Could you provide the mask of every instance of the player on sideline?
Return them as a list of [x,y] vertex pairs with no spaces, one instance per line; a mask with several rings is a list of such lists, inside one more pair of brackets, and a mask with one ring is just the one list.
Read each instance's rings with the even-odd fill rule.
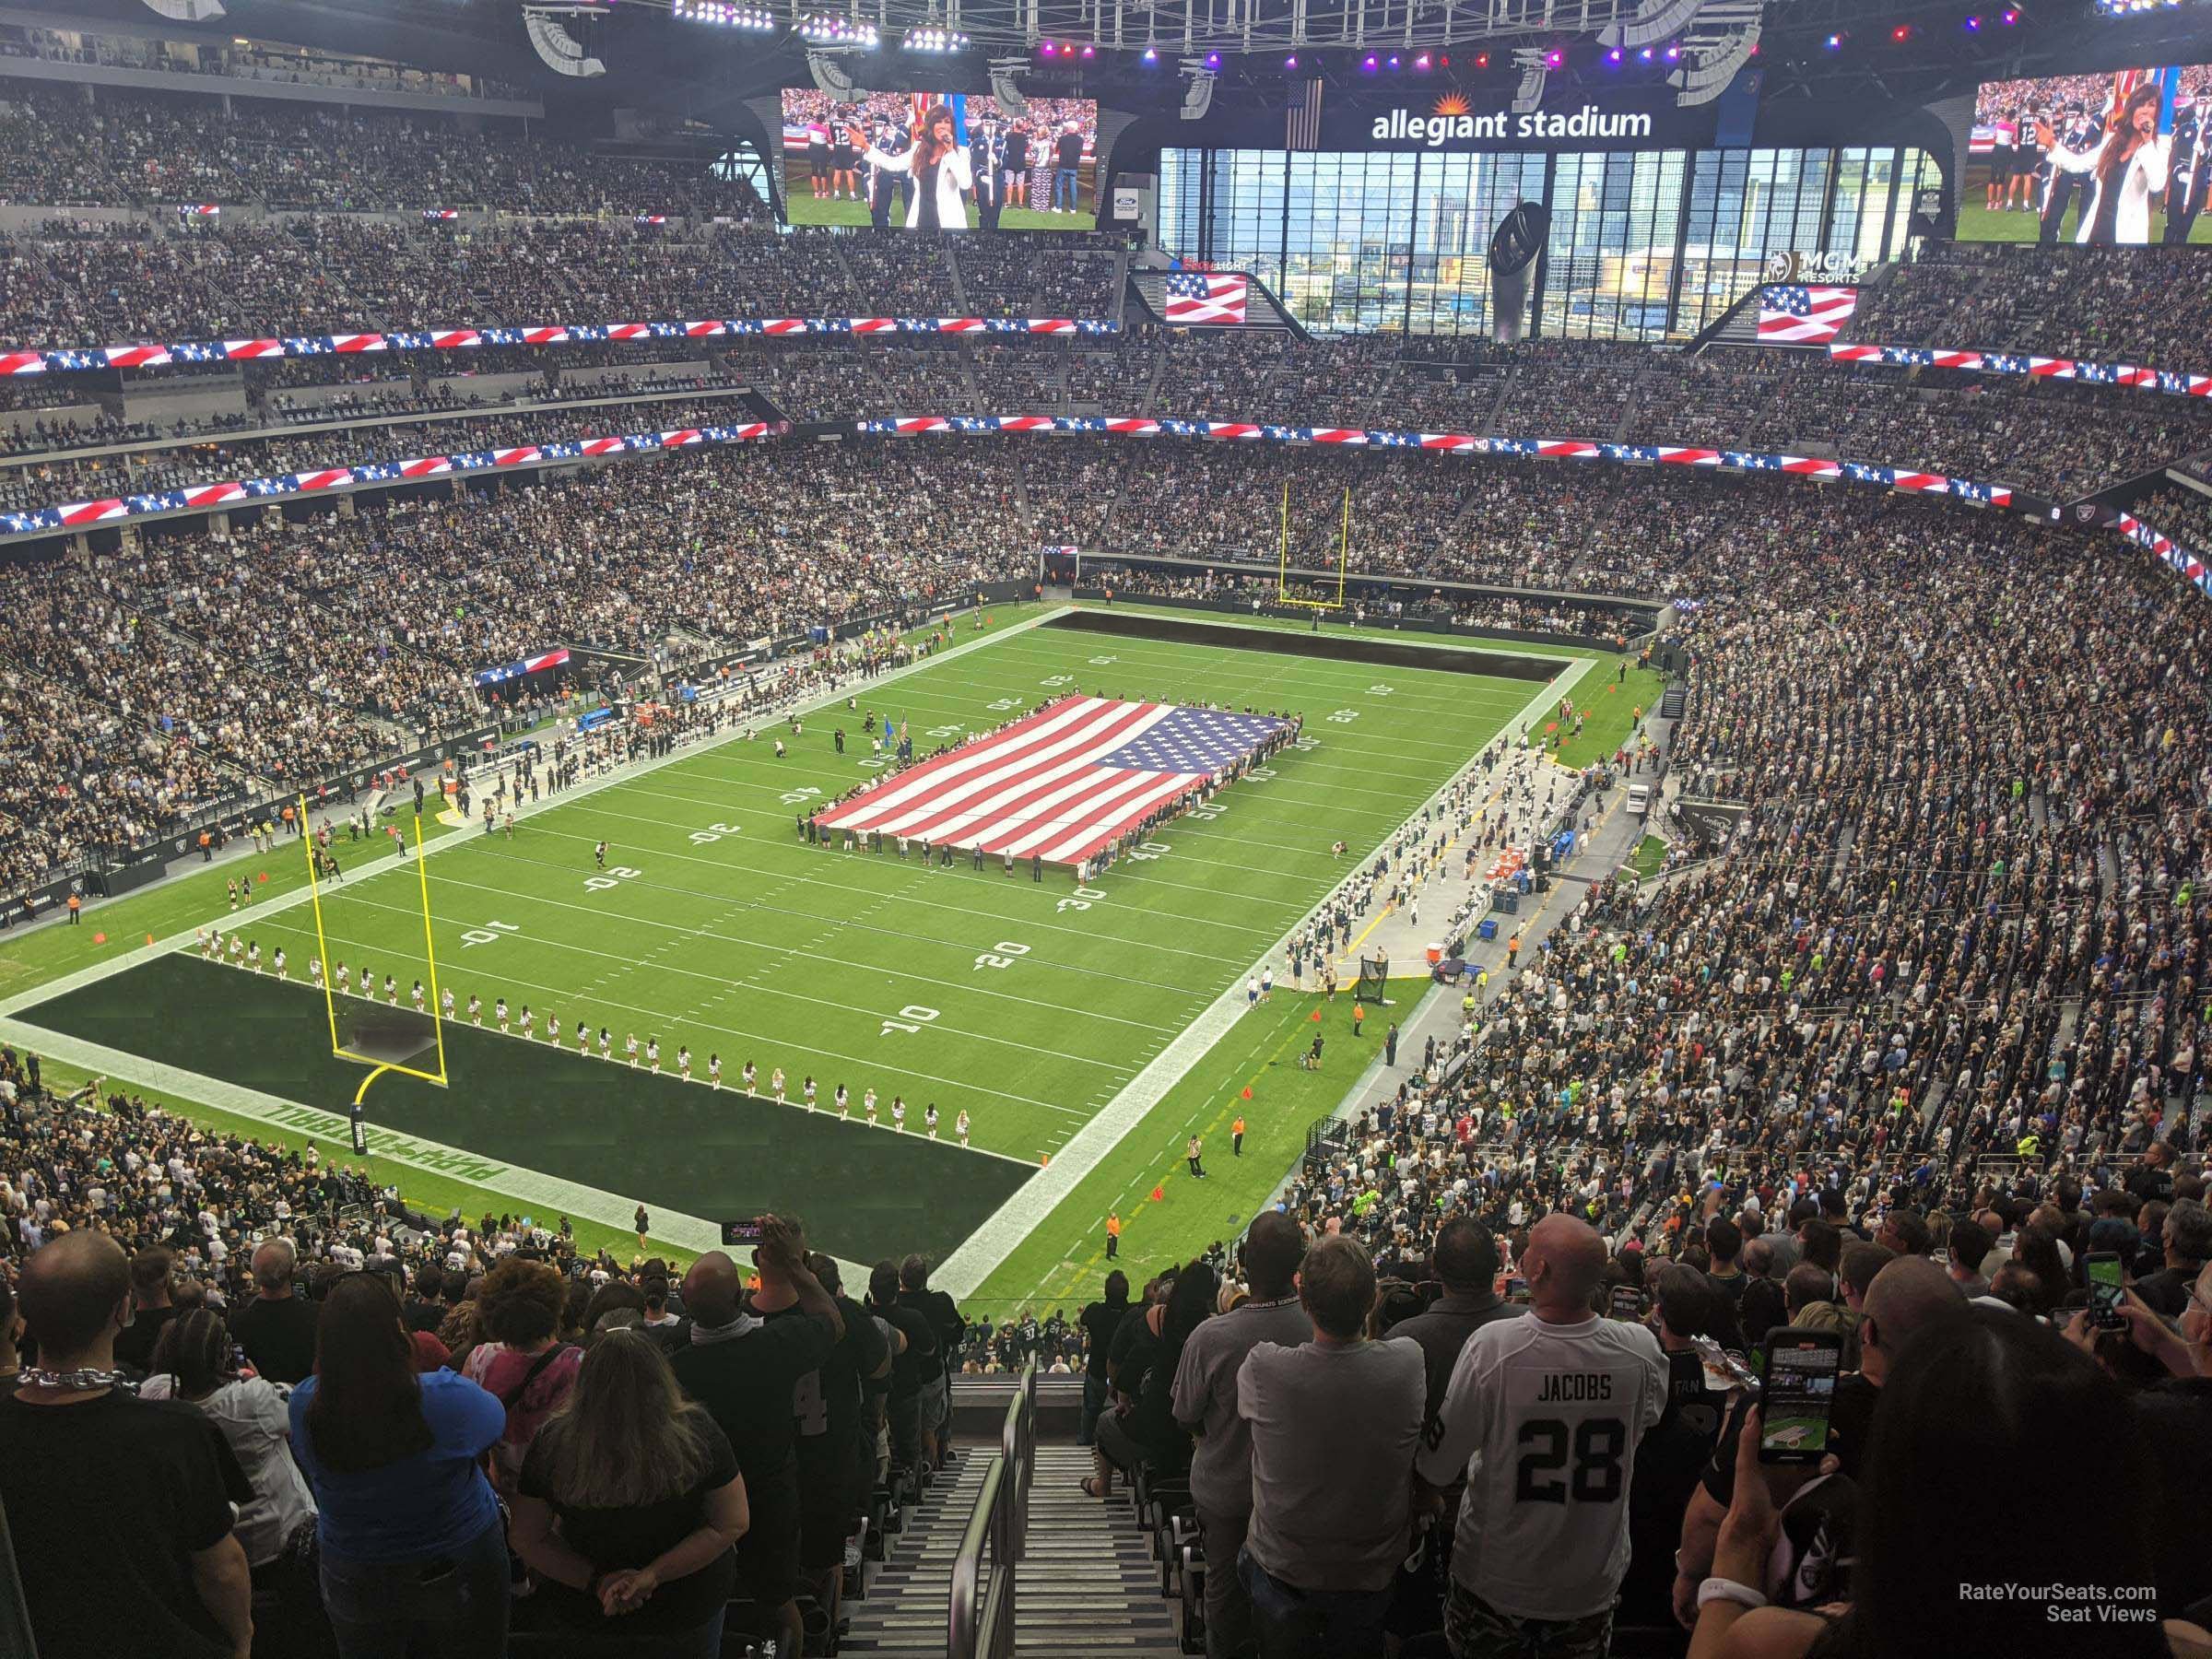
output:
[[708,1065],[708,1073],[711,1087],[718,1092],[722,1085],[722,1064],[717,1051],[710,1053]]
[[817,1109],[818,1086],[816,1080],[810,1073],[802,1077],[802,1092],[806,1110],[813,1113]]
[[1274,975],[1271,964],[1264,964],[1260,978],[1260,1001],[1264,1003],[1271,1001],[1274,985]]
[[473,1027],[482,1028],[482,1003],[480,995],[472,992],[466,1007],[467,1016]]
[[833,1098],[841,1121],[849,1120],[850,1111],[850,1097],[846,1085],[841,1082],[835,1088]]
[[963,1108],[957,1115],[955,1126],[956,1135],[961,1147],[966,1148],[969,1145],[971,1129],[970,1113]]
[[924,1112],[924,1124],[929,1139],[935,1140],[938,1138],[939,1112],[934,1101],[926,1105]]
[[891,1110],[892,1124],[895,1132],[903,1134],[906,1113],[906,1107],[901,1095],[894,1095]]
[[786,1080],[783,1069],[779,1065],[772,1069],[771,1079],[771,1089],[774,1102],[780,1106],[786,1103]]
[[691,1081],[691,1056],[688,1045],[678,1045],[677,1063],[680,1080],[687,1082]]
[[606,857],[607,850],[607,842],[603,839],[596,842],[594,853],[595,864],[597,868],[604,870],[606,866]]
[[441,1016],[448,1022],[453,1021],[455,1015],[455,997],[449,985],[441,990]]
[[496,1000],[494,1012],[497,1024],[501,1034],[508,1034],[510,1020],[508,1006],[505,998],[501,996]]
[[866,1121],[872,1127],[877,1124],[877,1097],[876,1091],[871,1085],[864,1091],[863,1103]]

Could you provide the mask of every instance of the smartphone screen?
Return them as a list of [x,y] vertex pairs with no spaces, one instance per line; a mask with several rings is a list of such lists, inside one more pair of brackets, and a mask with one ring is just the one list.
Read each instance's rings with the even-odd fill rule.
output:
[[1613,1287],[1610,1292],[1608,1314],[1611,1318],[1633,1323],[1641,1321],[1644,1313],[1643,1292],[1635,1286],[1624,1284]]
[[2091,1323],[2111,1328],[2124,1323],[2118,1312],[2124,1297],[2122,1264],[2117,1253],[2093,1252],[2084,1257]]
[[1767,1339],[1761,1402],[1760,1463],[1774,1465],[1817,1464],[1826,1451],[1841,1359],[1841,1338],[1838,1334],[1789,1328],[1771,1332]]

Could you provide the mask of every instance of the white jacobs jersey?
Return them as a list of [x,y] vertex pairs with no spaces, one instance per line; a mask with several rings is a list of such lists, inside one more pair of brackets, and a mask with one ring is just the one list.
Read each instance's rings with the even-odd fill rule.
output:
[[1458,1515],[1451,1571],[1459,1583],[1502,1614],[1535,1619],[1577,1619],[1611,1606],[1629,1563],[1629,1493],[1636,1449],[1644,1432],[1659,1420],[1667,1396],[1667,1366],[1655,1338],[1644,1326],[1593,1316],[1576,1324],[1558,1324],[1529,1317],[1497,1322],[1478,1329],[1463,1348],[1418,1466],[1425,1481],[1445,1488],[1465,1473],[1468,1484]]

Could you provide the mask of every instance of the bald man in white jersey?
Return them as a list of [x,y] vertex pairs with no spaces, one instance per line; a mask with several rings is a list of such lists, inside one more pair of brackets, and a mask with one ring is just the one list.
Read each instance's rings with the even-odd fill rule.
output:
[[1530,1317],[1480,1326],[1462,1351],[1416,1467],[1422,1480],[1441,1490],[1465,1470],[1467,1481],[1453,1546],[1444,1631],[1454,1659],[1602,1659],[1608,1649],[1613,1611],[1630,1554],[1628,1498],[1638,1444],[1665,1406],[1668,1372],[1655,1337],[1642,1326],[1602,1318],[1591,1310],[1607,1257],[1603,1240],[1587,1223],[1556,1214],[1536,1222],[1521,1262],[1531,1294]]

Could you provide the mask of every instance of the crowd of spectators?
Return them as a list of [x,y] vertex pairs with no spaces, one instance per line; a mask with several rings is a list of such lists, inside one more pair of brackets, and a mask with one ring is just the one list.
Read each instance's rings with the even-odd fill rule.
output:
[[395,113],[260,100],[225,100],[195,94],[11,85],[0,113],[0,201],[64,206],[257,203],[271,207],[356,212],[480,208],[544,215],[758,215],[764,206],[747,182],[716,175],[707,153],[663,160],[606,154],[515,122],[461,122],[438,114]]
[[[524,218],[463,225],[300,212],[260,222],[211,223],[162,231],[142,222],[86,234],[66,220],[0,240],[0,346],[44,348],[405,329],[797,316],[1056,316],[1092,319],[1118,314],[1112,248],[1073,235],[950,240],[867,229],[777,231],[767,224],[681,228]],[[604,359],[628,348],[598,347]]]
[[[879,1265],[856,1302],[793,1223],[770,1217],[749,1262],[712,1251],[685,1265],[647,1252],[642,1210],[636,1253],[582,1247],[568,1216],[425,1216],[338,1159],[198,1128],[131,1094],[55,1088],[34,1054],[0,1053],[0,1484],[41,1653],[141,1651],[192,1656],[384,1653],[424,1641],[496,1655],[511,1630],[542,1632],[560,1652],[712,1657],[731,1608],[785,1653],[800,1651],[803,1598],[833,1620],[848,1551],[878,1482],[911,1482],[946,1460],[947,1366],[965,1347],[966,1322],[920,1255]],[[126,1574],[66,1516],[99,1505],[109,1548],[146,1554]],[[797,1422],[786,1407],[804,1378],[819,1409]]]
[[1932,242],[1912,261],[1898,266],[1888,279],[1864,289],[1847,335],[1869,343],[2006,351],[2136,365],[2190,373],[2212,373],[2212,299],[2188,247],[2151,246],[2119,248]]

